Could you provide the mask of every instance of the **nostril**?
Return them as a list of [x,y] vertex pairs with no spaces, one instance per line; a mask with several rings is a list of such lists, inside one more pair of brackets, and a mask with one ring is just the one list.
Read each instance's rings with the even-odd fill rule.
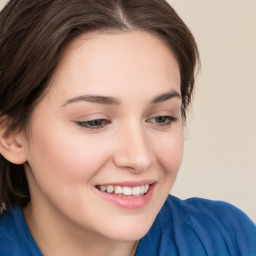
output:
[[153,165],[154,161],[154,156],[150,154],[142,156],[136,155],[135,154],[137,153],[133,152],[135,153],[134,155],[130,154],[125,155],[120,153],[115,155],[113,159],[114,164],[118,167],[120,168],[124,168],[136,171],[145,171],[147,170]]

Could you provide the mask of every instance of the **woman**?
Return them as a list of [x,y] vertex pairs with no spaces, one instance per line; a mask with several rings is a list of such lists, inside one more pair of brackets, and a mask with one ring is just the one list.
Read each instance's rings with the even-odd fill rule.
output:
[[37,0],[11,0],[0,15],[0,110],[1,114],[0,161],[0,200],[3,210],[0,222],[0,255],[116,255],[120,256],[137,255],[256,255],[256,227],[243,212],[226,203],[197,199],[182,200],[168,195],[174,183],[181,162],[183,149],[183,128],[194,85],[194,72],[199,59],[196,43],[188,28],[166,2],[161,0]]

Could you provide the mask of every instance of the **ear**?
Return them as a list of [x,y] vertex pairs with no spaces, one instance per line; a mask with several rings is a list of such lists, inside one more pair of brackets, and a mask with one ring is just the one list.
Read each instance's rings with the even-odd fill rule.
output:
[[22,164],[26,162],[26,153],[24,145],[25,145],[24,134],[23,136],[21,132],[11,131],[6,131],[6,122],[0,122],[0,154],[6,159],[10,162],[14,164]]

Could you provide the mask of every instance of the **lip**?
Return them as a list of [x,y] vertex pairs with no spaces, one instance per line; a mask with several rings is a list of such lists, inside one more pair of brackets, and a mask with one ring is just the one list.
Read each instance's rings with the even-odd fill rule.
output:
[[116,186],[124,186],[133,187],[140,186],[148,184],[151,185],[157,182],[153,180],[142,180],[140,181],[127,181],[121,182],[111,183],[97,184],[97,186],[102,186],[106,185],[105,186],[109,185]]
[[[145,194],[141,196],[121,196],[114,194],[110,194],[106,192],[104,192],[96,188],[95,189],[97,193],[98,193],[100,197],[109,202],[122,208],[131,209],[138,209],[143,207],[147,205],[150,201],[153,195],[154,190],[156,183],[157,182],[151,183],[139,182],[122,182],[124,183],[119,183],[115,186],[119,185],[124,186],[131,186],[133,187],[140,186],[139,184],[143,185],[148,184],[150,184],[150,186],[146,194]],[[115,183],[114,183],[109,184],[108,182],[108,185],[113,185],[113,187]],[[125,184],[123,185],[120,184]]]

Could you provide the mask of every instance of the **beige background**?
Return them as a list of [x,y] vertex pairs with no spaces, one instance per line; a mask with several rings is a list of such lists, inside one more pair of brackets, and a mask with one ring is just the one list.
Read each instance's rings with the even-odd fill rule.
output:
[[[198,76],[193,108],[190,114],[185,134],[186,138],[184,160],[179,175],[172,193],[182,198],[195,196],[228,201],[242,209],[256,222],[256,98],[256,0],[168,0],[191,29],[197,39],[202,59],[202,70]],[[7,2],[0,0],[0,8]]]
[[182,167],[172,193],[183,198],[195,196],[228,201],[234,204],[243,210],[256,222],[256,14],[256,0],[169,0],[170,3],[188,25],[197,39],[202,61],[202,69],[198,77],[193,106],[186,131],[185,153]]

